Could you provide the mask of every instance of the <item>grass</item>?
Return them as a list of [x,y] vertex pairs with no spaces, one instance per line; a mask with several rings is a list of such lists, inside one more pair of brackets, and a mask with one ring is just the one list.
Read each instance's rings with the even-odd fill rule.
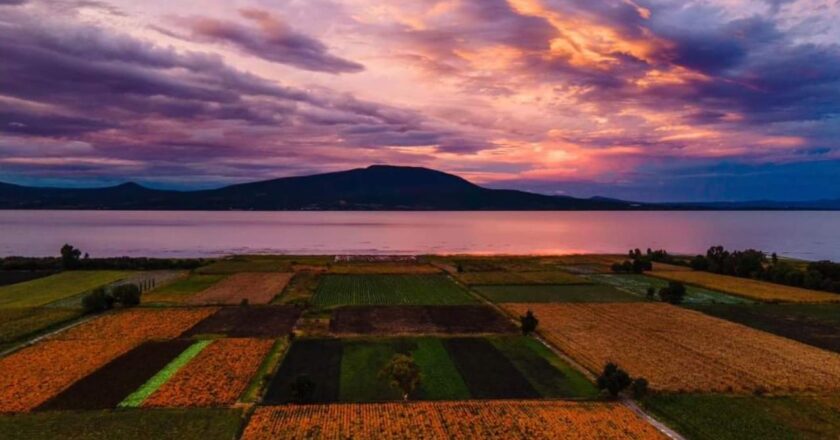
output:
[[142,301],[145,304],[162,303],[180,303],[185,301],[193,295],[206,289],[220,281],[227,276],[223,275],[191,274],[189,277],[143,294]]
[[641,297],[604,285],[582,284],[580,285],[499,285],[475,286],[474,289],[490,301],[498,303],[514,302],[527,303],[564,302],[626,302],[643,301]]
[[344,341],[343,346],[343,355],[341,363],[339,399],[343,401],[358,402],[367,402],[387,400],[398,400],[402,395],[395,389],[391,388],[386,381],[378,377],[379,372],[396,353],[395,348],[391,341],[383,340],[361,340],[359,341]]
[[145,400],[164,384],[182,368],[200,353],[200,352],[213,342],[210,340],[203,340],[195,343],[185,350],[145,383],[137,390],[124,399],[118,406],[125,408],[138,407],[142,405]]
[[[598,274],[589,276],[589,278],[600,283],[606,284],[632,293],[640,297],[645,297],[649,287],[653,287],[658,292],[660,288],[668,286],[667,280],[639,274]],[[728,295],[724,293],[696,286],[688,285],[686,288],[686,295],[684,298],[684,303],[689,304],[709,304],[713,303],[734,304],[748,304],[754,302],[749,299],[736,296]]]
[[537,340],[532,338],[519,336],[520,337],[498,337],[490,338],[491,343],[509,359],[539,393],[542,397],[557,398],[577,397],[584,398],[595,398],[598,394],[598,390],[584,375],[564,362],[548,348]]
[[823,398],[795,397],[739,397],[716,395],[655,395],[646,398],[643,402],[645,407],[688,438],[703,440],[736,440],[751,438],[768,440],[785,439],[821,439],[840,438],[840,399],[835,396]]
[[132,275],[132,272],[124,271],[68,271],[42,278],[6,286],[0,287],[0,307],[6,308],[43,306],[52,302],[82,294],[92,289],[114,282]]
[[832,293],[811,290],[766,282],[745,278],[735,277],[699,271],[663,271],[659,272],[653,271],[651,275],[668,280],[677,281],[752,299],[771,302],[815,303],[820,302],[840,302],[840,295]]
[[22,308],[0,309],[0,350],[10,347],[16,343],[58,327],[82,316],[82,309],[71,309],[43,307],[39,308]]
[[197,273],[206,274],[232,274],[242,272],[288,272],[292,270],[292,260],[284,257],[274,256],[238,256],[227,259],[221,260],[196,270]]
[[692,308],[707,314],[795,340],[821,348],[840,353],[840,304],[757,304],[743,305],[707,304],[693,306]]
[[470,397],[469,390],[457,370],[440,339],[432,338],[416,338],[417,347],[412,354],[415,362],[420,368],[422,372],[420,389],[418,391],[418,398],[425,400],[464,400]]
[[324,275],[312,300],[316,306],[327,307],[346,305],[436,305],[469,304],[478,301],[466,291],[443,275]]
[[302,271],[296,273],[287,285],[282,293],[275,298],[272,304],[292,304],[307,305],[316,291],[318,287],[321,275],[319,272],[307,271]]
[[464,283],[470,285],[502,285],[533,284],[588,284],[587,280],[576,275],[562,271],[509,272],[505,271],[491,271],[487,272],[465,272],[456,274],[456,277]]
[[223,409],[172,409],[152,410],[137,410],[71,411],[51,412],[42,412],[0,417],[0,431],[4,440],[27,440],[54,439],[77,440],[142,439],[179,440],[229,440],[236,437],[242,422],[242,414],[240,410]]
[[451,359],[467,386],[472,397],[480,399],[515,398],[538,398],[540,394],[516,367],[513,362],[494,346],[488,339],[480,338],[452,338],[444,340],[444,345]]

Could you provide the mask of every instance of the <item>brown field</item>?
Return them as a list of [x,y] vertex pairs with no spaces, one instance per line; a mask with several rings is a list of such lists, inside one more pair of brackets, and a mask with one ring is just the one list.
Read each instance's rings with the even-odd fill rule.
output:
[[691,267],[684,266],[667,264],[665,263],[653,262],[653,272],[671,272],[692,271]]
[[598,304],[507,304],[503,306],[511,313],[519,315],[531,309],[540,320],[539,331],[553,344],[593,372],[599,372],[608,361],[616,362],[633,376],[645,376],[653,389],[678,392],[703,391],[748,393],[763,390],[780,393],[805,391],[820,392],[837,392],[840,388],[840,355],[737,324],[704,315],[697,312],[660,303]]
[[143,403],[143,407],[196,407],[229,406],[236,402],[261,364],[263,359],[274,343],[272,339],[245,339],[229,338],[216,340],[180,370],[166,383],[154,393]]
[[771,283],[744,278],[735,277],[699,271],[664,271],[656,270],[649,275],[669,280],[678,281],[753,299],[776,302],[840,302],[840,295]]
[[482,439],[486,438],[531,439],[665,439],[662,434],[627,408],[616,403],[513,401],[484,401],[474,402],[347,404],[261,407],[256,410],[244,432],[242,440],[285,439],[393,439],[416,438]]
[[587,280],[567,272],[561,271],[508,272],[502,271],[494,271],[490,272],[466,272],[457,274],[454,276],[464,283],[470,285],[510,285],[533,284],[589,284]]
[[440,269],[429,264],[417,263],[385,262],[383,263],[357,263],[335,264],[329,267],[328,272],[335,274],[430,274],[441,273]]
[[234,274],[220,281],[208,288],[196,294],[189,299],[190,304],[239,304],[243,299],[247,299],[250,304],[268,304],[276,296],[281,293],[294,274],[290,273],[262,272],[244,272]]

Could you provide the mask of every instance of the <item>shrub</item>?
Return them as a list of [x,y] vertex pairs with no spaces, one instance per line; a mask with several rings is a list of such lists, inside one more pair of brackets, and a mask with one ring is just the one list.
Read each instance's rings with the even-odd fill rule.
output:
[[114,298],[103,288],[99,288],[86,295],[82,299],[82,306],[86,313],[100,313],[112,308],[114,303]]
[[411,357],[403,354],[396,354],[391,359],[382,369],[379,374],[380,378],[388,381],[389,385],[394,388],[400,390],[403,394],[403,400],[408,400],[409,395],[419,386],[421,378],[420,369]]
[[631,393],[634,399],[640,399],[647,395],[648,391],[648,381],[645,379],[641,377],[634,379],[630,386]]
[[141,292],[138,286],[134,284],[124,284],[113,287],[111,291],[111,294],[115,303],[128,307],[139,305],[141,300]]
[[613,397],[617,397],[621,392],[631,385],[632,380],[627,372],[619,368],[617,364],[611,362],[606,364],[601,374],[597,379],[596,383],[599,390],[606,391]]
[[524,316],[520,316],[521,328],[523,335],[527,335],[526,336],[535,331],[538,325],[539,321],[535,316],[532,311],[528,310]]
[[676,305],[682,303],[683,300],[686,293],[686,288],[682,283],[674,281],[670,281],[667,287],[661,288],[659,292],[660,299],[665,302]]

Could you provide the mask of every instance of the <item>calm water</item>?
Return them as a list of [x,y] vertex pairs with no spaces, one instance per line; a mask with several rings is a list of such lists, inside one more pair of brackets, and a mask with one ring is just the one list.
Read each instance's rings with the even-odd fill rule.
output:
[[56,254],[63,243],[68,242],[95,256],[213,256],[238,253],[343,254],[493,253],[530,254],[597,252],[624,252],[630,248],[663,247],[673,252],[697,253],[719,243],[731,249],[751,247],[799,258],[840,260],[840,212],[136,212],[114,211],[0,211],[0,255],[46,256]]

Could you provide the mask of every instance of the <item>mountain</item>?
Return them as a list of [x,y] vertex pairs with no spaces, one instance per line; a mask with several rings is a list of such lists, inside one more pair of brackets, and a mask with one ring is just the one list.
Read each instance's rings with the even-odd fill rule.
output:
[[645,205],[617,200],[597,198],[584,199],[562,196],[550,196],[520,191],[483,188],[457,176],[425,168],[376,165],[367,168],[307,176],[283,178],[228,186],[214,190],[184,191],[156,190],[132,183],[102,188],[80,189],[31,187],[0,183],[0,209],[79,209],[140,210],[432,210],[615,210],[644,209]]

